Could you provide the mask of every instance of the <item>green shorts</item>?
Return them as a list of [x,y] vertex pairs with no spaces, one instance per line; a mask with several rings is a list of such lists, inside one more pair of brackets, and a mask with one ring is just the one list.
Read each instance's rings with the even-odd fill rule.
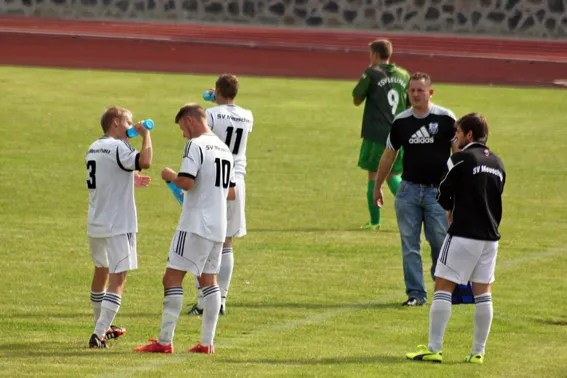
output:
[[[382,155],[386,148],[387,147],[383,145],[366,139],[363,139],[360,151],[358,166],[363,169],[372,172],[377,172],[380,160]],[[391,174],[402,174],[403,170],[402,162],[403,156],[403,149],[400,149],[391,171]]]

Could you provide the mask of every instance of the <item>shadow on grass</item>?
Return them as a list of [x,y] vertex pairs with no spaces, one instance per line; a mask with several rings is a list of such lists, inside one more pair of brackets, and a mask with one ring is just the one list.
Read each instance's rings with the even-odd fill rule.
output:
[[[43,312],[44,313],[30,312],[24,313],[15,313],[3,314],[1,318],[25,319],[32,318],[45,320],[48,319],[74,319],[88,317],[92,317],[92,313],[75,313],[71,312],[67,313],[61,313],[51,314]],[[152,317],[161,316],[161,312],[148,313],[138,312],[133,312],[123,311],[119,313],[121,316],[136,317],[140,318],[147,317]]]
[[[375,356],[357,356],[326,358],[316,358],[300,360],[298,359],[256,359],[230,360],[232,359],[223,360],[224,363],[245,364],[256,364],[279,365],[296,365],[300,366],[309,365],[330,365],[353,364],[415,364],[419,366],[420,362],[410,361],[402,356],[393,356],[377,355]],[[448,363],[444,362],[443,365],[451,365],[459,363],[452,361]],[[426,363],[421,363],[425,366],[430,365],[440,365],[442,364]]]
[[248,232],[267,233],[279,233],[283,232],[304,233],[329,232],[344,232],[379,233],[395,233],[399,231],[393,228],[391,229],[382,229],[378,231],[373,230],[369,230],[357,228],[300,228],[278,229],[267,229],[255,228],[253,229],[248,229]]
[[350,309],[354,310],[361,309],[391,309],[402,308],[401,302],[382,303],[370,303],[356,304],[334,303],[288,303],[276,302],[254,303],[241,303],[235,302],[229,304],[229,307],[254,309],[273,308],[304,309],[342,309],[346,310]]
[[545,325],[560,326],[567,326],[567,319],[565,320],[547,319],[539,319],[538,322]]
[[87,339],[84,344],[79,345],[75,343],[64,342],[44,341],[21,343],[9,343],[0,344],[0,351],[4,357],[27,358],[39,358],[43,357],[47,358],[62,357],[97,357],[96,353],[111,353],[114,355],[122,355],[131,354],[131,351],[104,350],[92,349],[87,346]]

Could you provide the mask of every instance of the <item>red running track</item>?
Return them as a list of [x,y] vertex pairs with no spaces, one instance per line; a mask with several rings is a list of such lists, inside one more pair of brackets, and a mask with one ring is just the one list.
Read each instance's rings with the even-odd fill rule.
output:
[[10,17],[0,17],[0,64],[59,67],[96,68],[127,70],[199,73],[217,74],[224,71],[245,75],[357,79],[368,61],[367,42],[378,37],[388,37],[395,45],[393,61],[411,71],[424,71],[430,73],[436,82],[550,86],[555,80],[567,79],[567,42],[555,41],[388,34],[337,31],[186,24],[169,24],[64,20]]

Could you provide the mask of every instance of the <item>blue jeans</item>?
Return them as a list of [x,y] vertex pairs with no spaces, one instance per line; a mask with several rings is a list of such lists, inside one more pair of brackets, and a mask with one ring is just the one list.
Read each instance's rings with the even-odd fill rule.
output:
[[433,280],[437,260],[448,228],[448,224],[446,212],[438,203],[436,199],[438,192],[437,188],[412,183],[402,180],[395,198],[395,209],[401,238],[404,279],[408,298],[415,298],[424,302],[428,299],[424,283],[421,250],[421,238],[422,222],[424,226],[425,236],[431,247],[431,257],[432,261],[431,274]]

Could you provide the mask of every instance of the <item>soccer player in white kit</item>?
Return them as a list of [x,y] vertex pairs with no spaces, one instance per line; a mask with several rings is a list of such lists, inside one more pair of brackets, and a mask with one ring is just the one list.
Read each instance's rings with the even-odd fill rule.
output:
[[101,119],[104,136],[92,143],[86,155],[87,178],[86,182],[89,193],[88,224],[88,235],[91,254],[95,269],[91,287],[91,300],[94,314],[95,328],[88,343],[91,348],[107,348],[106,339],[119,337],[125,333],[125,329],[113,326],[112,323],[120,307],[127,271],[137,269],[137,251],[136,247],[137,215],[134,197],[134,186],[146,186],[149,182],[149,177],[140,176],[136,171],[149,168],[152,160],[152,148],[150,134],[140,122],[133,126],[142,138],[142,150],[138,152],[128,144],[126,132],[132,125],[132,114],[129,110],[118,107],[111,107],[106,110]]
[[[215,94],[217,106],[206,109],[208,127],[228,146],[233,155],[236,186],[236,200],[228,202],[227,217],[227,232],[222,251],[221,267],[218,276],[218,281],[221,292],[221,304],[220,315],[226,315],[226,302],[234,266],[234,260],[232,239],[246,236],[245,198],[246,194],[245,182],[246,168],[246,154],[248,135],[252,132],[253,122],[252,112],[235,104],[235,98],[238,94],[239,84],[237,77],[231,74],[221,74],[215,84]],[[202,302],[203,293],[196,281],[198,294],[198,301],[187,313],[194,315],[199,315],[203,313]]]
[[149,344],[135,348],[133,351],[157,353],[173,353],[173,338],[175,329],[183,303],[183,292],[182,283],[187,271],[197,277],[203,292],[203,316],[200,342],[188,351],[192,353],[212,354],[215,350],[213,344],[221,302],[217,276],[220,266],[222,246],[226,236],[227,222],[227,199],[232,201],[236,197],[232,154],[228,147],[208,128],[204,108],[197,104],[186,104],[178,112],[175,120],[183,132],[183,136],[189,140],[186,145],[179,174],[169,168],[164,168],[161,177],[185,191],[181,216],[175,234],[171,243],[166,271],[163,278],[164,296],[161,331],[158,339],[151,339]]

